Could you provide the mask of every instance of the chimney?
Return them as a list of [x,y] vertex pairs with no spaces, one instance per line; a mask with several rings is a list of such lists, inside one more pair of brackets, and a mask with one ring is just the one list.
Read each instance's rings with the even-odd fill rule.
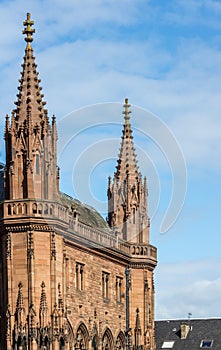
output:
[[190,327],[189,323],[183,322],[182,321],[180,328],[181,326],[181,339],[186,339],[190,329]]

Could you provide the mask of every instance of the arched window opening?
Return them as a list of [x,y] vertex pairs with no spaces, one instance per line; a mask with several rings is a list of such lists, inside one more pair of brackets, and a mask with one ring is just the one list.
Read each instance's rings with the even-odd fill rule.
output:
[[32,209],[33,214],[37,214],[37,205],[38,204],[34,203],[33,202]]
[[113,340],[113,336],[109,328],[107,328],[102,338],[102,350],[112,350],[114,347]]
[[26,214],[27,214],[27,204],[25,202],[23,205],[23,213]]
[[13,204],[13,214],[16,215],[17,213],[17,208],[15,204]]
[[59,346],[59,350],[65,350],[65,342],[63,338],[60,338]]
[[53,205],[51,205],[50,210],[50,215],[53,215]]
[[50,349],[50,345],[49,340],[47,335],[43,337],[41,334],[40,341],[40,345],[41,349],[48,350]]
[[39,204],[38,211],[39,214],[42,214],[43,210],[42,204]]
[[78,328],[76,335],[75,348],[75,350],[83,350],[88,349],[88,341],[89,335],[86,327],[82,322]]
[[45,204],[44,214],[48,214],[48,206],[49,205]]
[[26,337],[19,336],[17,342],[17,349],[20,350],[26,350],[27,348],[27,344]]
[[94,350],[98,350],[98,339],[97,335],[95,335],[92,340],[92,349]]
[[19,202],[18,207],[18,214],[22,214],[22,206]]
[[9,203],[8,208],[8,215],[11,215],[12,213],[11,209],[11,205]]
[[124,350],[125,348],[125,336],[123,332],[121,330],[117,337],[116,341],[116,345],[115,346],[116,350]]

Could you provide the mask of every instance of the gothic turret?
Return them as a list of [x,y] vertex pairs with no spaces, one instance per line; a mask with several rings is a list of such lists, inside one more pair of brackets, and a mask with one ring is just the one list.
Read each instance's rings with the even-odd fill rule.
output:
[[21,79],[19,80],[20,84],[18,88],[17,101],[15,102],[16,108],[12,113],[11,120],[6,116],[5,132],[6,150],[5,199],[11,199],[34,198],[56,200],[59,191],[58,178],[58,170],[56,164],[56,146],[57,138],[56,121],[53,115],[51,126],[49,120],[42,93],[33,51],[31,44],[33,40],[32,36],[35,31],[32,27],[34,23],[30,18],[29,12],[27,18],[24,22],[25,29],[23,31],[27,45],[25,50],[24,61],[22,65]]
[[142,182],[142,177],[138,167],[134,145],[130,120],[130,106],[128,103],[128,99],[125,99],[124,110],[123,112],[125,121],[123,127],[123,133],[118,162],[114,175],[113,182],[109,176],[108,189],[108,222],[110,226],[117,229],[121,233],[123,238],[129,241],[139,243],[149,243],[149,223],[147,211],[147,197],[148,195],[146,181],[146,177]]

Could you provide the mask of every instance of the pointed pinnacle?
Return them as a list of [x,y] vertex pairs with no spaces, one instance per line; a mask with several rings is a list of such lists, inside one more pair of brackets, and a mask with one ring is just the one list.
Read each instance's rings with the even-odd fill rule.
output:
[[125,98],[125,103],[123,107],[126,109],[121,113],[125,115],[125,124],[129,124],[130,117],[129,115],[131,112],[129,109],[131,105],[129,104],[128,103],[128,98]]
[[30,13],[27,13],[27,18],[23,23],[23,24],[25,27],[25,28],[22,33],[22,34],[26,34],[25,41],[27,42],[27,46],[26,49],[29,50],[31,49],[31,44],[29,44],[33,41],[33,37],[32,36],[34,32],[35,34],[35,29],[31,26],[34,25],[34,21],[31,20],[31,16]]
[[140,323],[139,308],[137,308],[136,311],[136,328],[138,331],[141,327]]
[[19,281],[18,288],[19,288],[18,292],[17,301],[16,308],[18,309],[20,308],[21,310],[24,306],[23,305],[23,291],[22,293],[23,284],[20,282]]
[[46,282],[42,281],[41,285],[42,291],[41,291],[40,306],[40,310],[46,309],[47,307],[46,293],[45,290],[45,283]]

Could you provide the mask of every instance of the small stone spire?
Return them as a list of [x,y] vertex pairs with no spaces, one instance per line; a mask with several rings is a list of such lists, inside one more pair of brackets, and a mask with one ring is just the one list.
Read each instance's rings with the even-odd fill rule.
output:
[[15,318],[18,324],[24,323],[22,322],[25,320],[23,320],[25,312],[23,298],[23,292],[22,290],[23,286],[21,282],[19,282],[18,287],[18,294],[16,306]]
[[62,296],[61,288],[61,284],[59,283],[58,283],[58,321],[59,329],[62,329],[64,326],[64,304]]
[[135,328],[136,330],[140,330],[141,328],[140,319],[139,312],[139,308],[137,308],[136,311],[136,324]]
[[141,344],[141,325],[139,312],[139,308],[137,308],[136,311],[136,322],[134,331],[135,341],[135,347],[139,347]]
[[23,298],[23,294],[22,290],[23,286],[21,282],[19,282],[18,287],[19,288],[18,292],[18,296],[16,306],[17,309],[23,309],[24,307]]
[[34,25],[34,21],[31,20],[31,16],[30,13],[27,13],[27,18],[23,23],[23,24],[25,27],[25,28],[22,33],[26,35],[25,40],[27,42],[27,46],[26,49],[29,50],[31,49],[31,42],[33,41],[33,37],[31,36],[35,33],[35,29],[31,27]]
[[45,285],[44,281],[42,281],[41,286],[42,292],[41,290],[40,307],[39,311],[40,325],[41,327],[45,327],[47,323],[47,317],[48,309],[46,295],[45,289]]
[[[25,27],[22,33],[26,35],[25,40],[27,44],[25,51],[24,62],[22,65],[23,69],[21,73],[20,85],[18,88],[19,92],[17,95],[18,99],[15,103],[17,107],[15,111],[16,113],[16,120],[22,122],[26,119],[26,123],[28,128],[35,128],[35,123],[44,121],[48,127],[47,109],[46,111],[43,106],[47,103],[42,100],[44,96],[41,92],[42,88],[40,86],[41,81],[38,77],[37,66],[33,52],[33,49],[30,43],[34,40],[32,36],[35,31],[31,26],[35,23],[30,18],[30,13],[27,13],[27,19],[23,23]],[[44,131],[48,129],[44,124]]]
[[58,308],[62,310],[64,309],[64,305],[61,291],[61,285],[59,282],[58,287]]
[[40,311],[47,310],[48,306],[47,308],[47,302],[45,289],[45,285],[44,281],[42,281],[41,286],[42,292],[41,290],[40,306]]

